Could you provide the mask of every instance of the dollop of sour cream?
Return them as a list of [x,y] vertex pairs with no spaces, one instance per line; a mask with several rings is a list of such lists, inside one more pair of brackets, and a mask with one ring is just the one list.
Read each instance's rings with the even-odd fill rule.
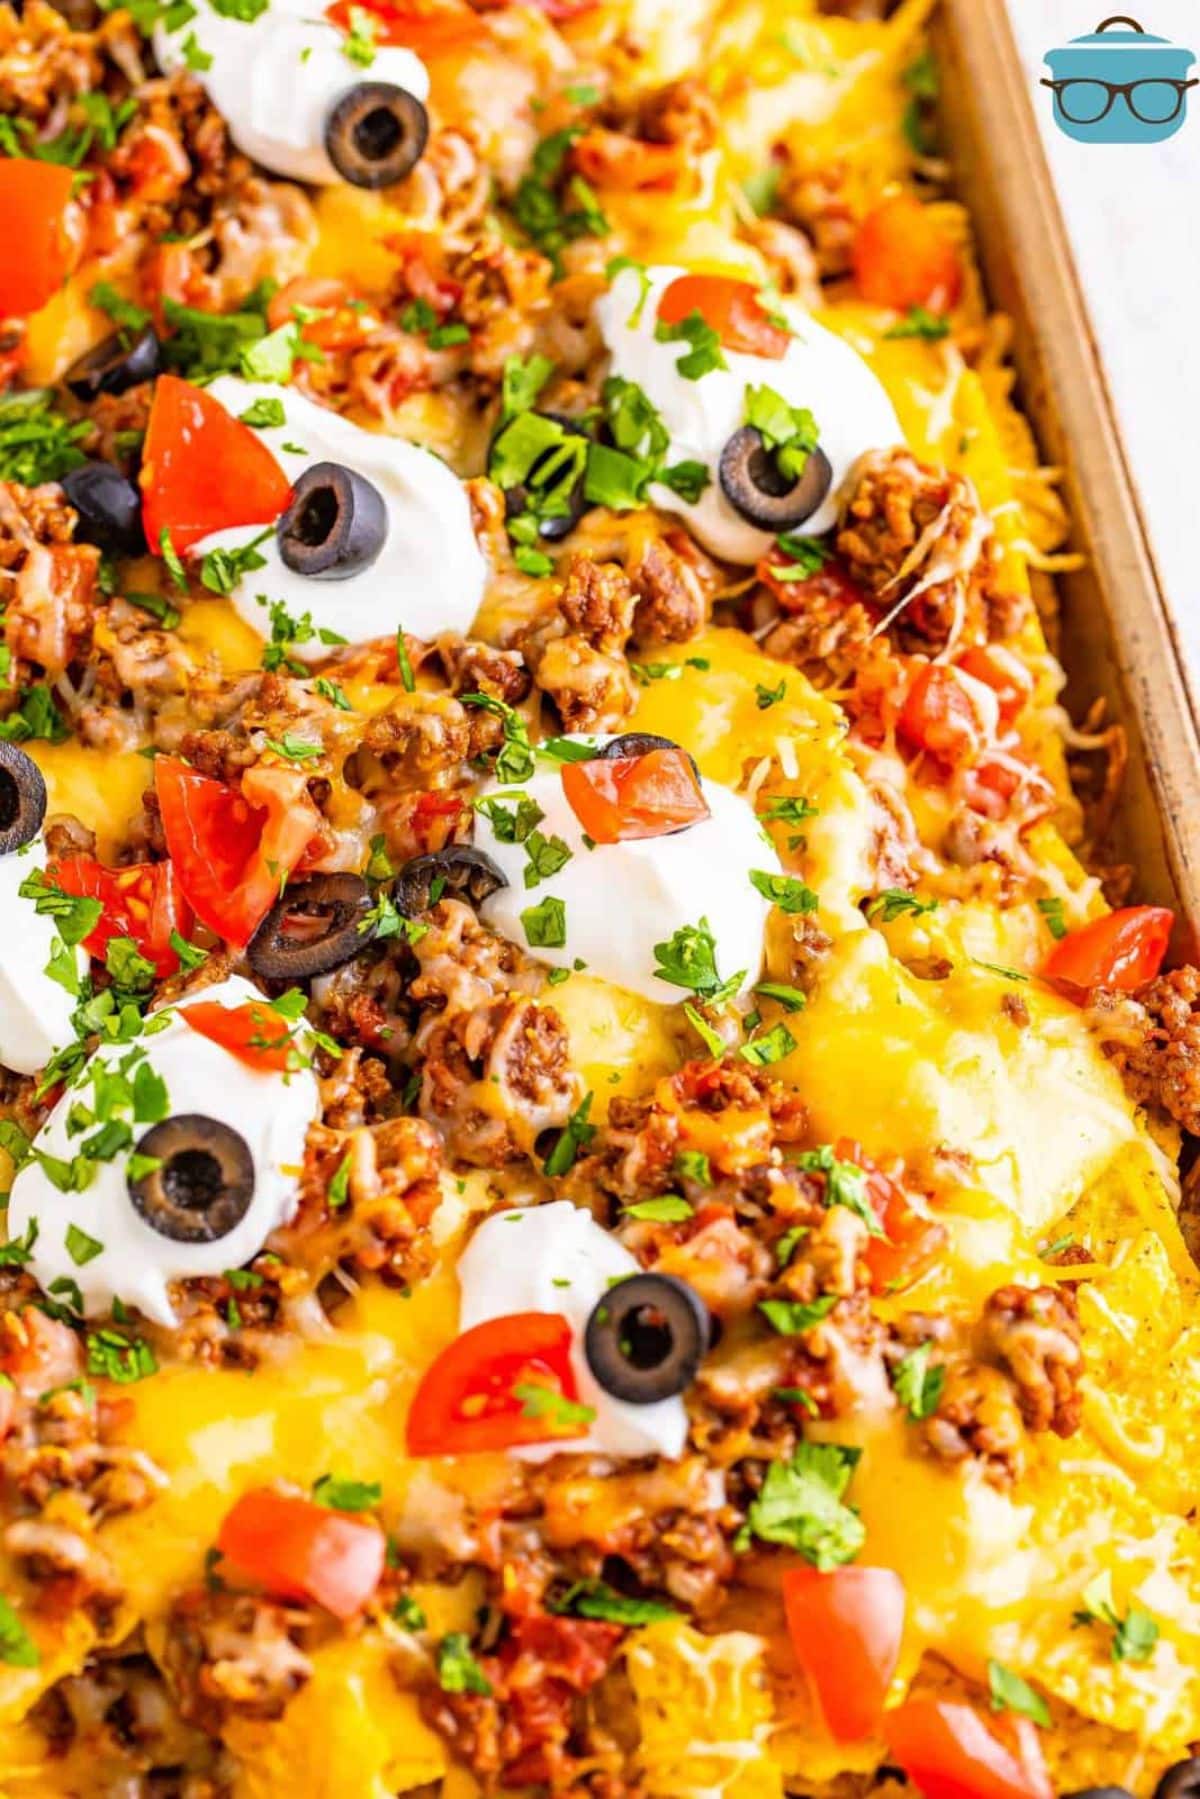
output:
[[325,125],[332,107],[351,88],[365,80],[391,83],[425,102],[431,85],[424,63],[409,48],[381,45],[376,48],[368,70],[346,55],[346,35],[323,17],[323,0],[275,0],[252,22],[217,11],[207,0],[194,0],[194,12],[175,30],[160,22],[153,32],[155,55],[166,73],[192,68],[227,124],[235,144],[246,155],[280,176],[314,184],[331,184],[341,180],[325,150]]
[[773,546],[773,535],[750,524],[730,505],[719,482],[718,465],[725,443],[745,422],[747,388],[766,385],[794,407],[809,409],[817,422],[820,446],[831,463],[833,484],[817,512],[795,528],[805,535],[821,535],[835,526],[840,499],[853,466],[865,452],[903,443],[902,429],[882,384],[850,344],[818,323],[793,300],[773,302],[794,333],[785,355],[778,360],[722,348],[726,369],[715,368],[692,380],[679,373],[677,363],[689,350],[687,342],[655,339],[659,298],[684,269],[661,265],[646,270],[622,269],[596,305],[596,318],[611,359],[611,373],[639,386],[658,412],[670,438],[665,465],[698,460],[711,477],[696,503],[689,503],[663,484],[650,485],[651,502],[684,518],[698,539],[716,556],[740,564],[754,564]]
[[[236,418],[248,412],[256,401],[270,400],[283,406],[284,425],[252,428],[293,482],[312,464],[332,461],[366,476],[380,492],[387,507],[388,529],[383,548],[372,564],[344,580],[317,579],[294,571],[283,562],[273,531],[256,546],[265,562],[238,577],[229,597],[238,614],[264,638],[270,637],[270,602],[281,602],[293,621],[309,615],[314,630],[351,643],[392,635],[401,627],[423,637],[443,631],[465,632],[471,625],[483,595],[487,567],[475,539],[468,500],[461,482],[437,455],[405,440],[369,431],[291,389],[222,376],[207,391]],[[253,527],[241,526],[212,533],[194,546],[189,556],[197,563],[211,549],[244,547],[261,534]],[[330,655],[330,643],[316,635],[291,646],[288,652],[310,663]]]
[[[739,975],[738,992],[752,985],[761,969],[770,903],[751,883],[751,870],[780,873],[780,863],[749,803],[725,786],[702,778],[701,785],[711,815],[684,830],[661,836],[590,846],[563,789],[560,765],[548,759],[520,788],[490,783],[481,791],[474,842],[492,858],[509,883],[485,900],[481,913],[487,925],[553,967],[573,969],[582,964],[588,973],[661,1004],[678,1003],[695,995],[656,974],[655,946],[667,944],[682,928],[708,926],[717,973],[723,981]],[[524,797],[543,815],[535,827],[545,841],[557,840],[570,853],[560,868],[529,886],[531,835],[518,842],[503,842],[486,807],[495,800],[511,819]],[[547,944],[545,925],[528,915],[550,898],[562,902],[564,944]],[[611,737],[572,736],[569,741],[602,747]]]
[[[317,1077],[306,1067],[287,1073],[255,1069],[191,1027],[174,1011],[165,1027],[129,1043],[102,1046],[61,1099],[34,1141],[32,1157],[16,1176],[9,1199],[9,1236],[20,1239],[36,1222],[36,1235],[29,1267],[44,1290],[63,1278],[78,1284],[86,1313],[108,1312],[116,1298],[166,1327],[177,1321],[168,1293],[168,1282],[236,1269],[260,1251],[272,1230],[292,1216],[298,1196],[297,1182],[307,1131],[319,1113]],[[91,1181],[80,1191],[60,1191],[38,1158],[40,1154],[68,1163],[79,1154],[93,1127],[80,1128],[72,1112],[90,1103],[94,1092],[93,1071],[123,1065],[132,1081],[139,1066],[146,1065],[165,1085],[167,1116],[198,1113],[238,1131],[249,1148],[255,1171],[254,1197],[234,1229],[211,1243],[182,1243],[156,1232],[135,1210],[127,1186],[130,1149],[92,1163]],[[234,976],[194,997],[234,1007],[263,998],[246,979]],[[133,1149],[149,1125],[132,1119]],[[132,1051],[145,1052],[129,1064]]]
[[0,1064],[25,1076],[41,1069],[55,1051],[73,1039],[72,1014],[77,1003],[76,994],[47,971],[51,966],[60,967],[68,981],[73,967],[77,983],[87,970],[87,956],[78,948],[67,950],[59,938],[55,919],[37,912],[34,899],[22,896],[18,890],[31,874],[45,866],[45,846],[39,836],[23,849],[0,857]]
[[615,1281],[642,1272],[634,1257],[584,1210],[564,1200],[492,1215],[479,1226],[458,1263],[461,1332],[503,1316],[529,1311],[561,1314],[572,1328],[570,1358],[580,1401],[596,1414],[583,1435],[513,1448],[509,1454],[538,1461],[562,1451],[632,1457],[653,1454],[676,1460],[683,1452],[687,1435],[687,1413],[679,1396],[639,1406],[614,1398],[595,1381],[583,1350],[584,1331],[591,1311]]

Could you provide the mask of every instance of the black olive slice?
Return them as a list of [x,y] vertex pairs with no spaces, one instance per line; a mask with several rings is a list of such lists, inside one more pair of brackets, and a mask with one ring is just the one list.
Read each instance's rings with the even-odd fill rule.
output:
[[245,951],[252,970],[264,979],[282,981],[308,980],[348,963],[369,944],[374,931],[365,923],[372,908],[371,891],[362,876],[347,872],[318,874],[289,887],[260,925]]
[[426,911],[444,895],[463,900],[475,908],[496,891],[508,885],[507,879],[491,858],[473,846],[457,844],[410,860],[398,873],[394,891],[394,902],[403,916],[413,918]]
[[365,476],[334,462],[318,462],[306,470],[294,485],[291,502],[275,526],[282,561],[295,572],[314,579],[346,580],[371,565],[380,555],[388,534],[388,511],[382,494]]
[[41,771],[28,755],[14,744],[0,740],[0,854],[7,855],[20,849],[33,840],[41,827],[47,807],[47,789]]
[[140,1217],[153,1229],[171,1240],[188,1243],[209,1243],[228,1235],[247,1213],[255,1191],[255,1173],[252,1155],[244,1139],[228,1126],[205,1115],[183,1114],[170,1117],[150,1128],[136,1144],[136,1155],[155,1159],[159,1165],[127,1184],[131,1199]]
[[609,1288],[591,1312],[585,1329],[584,1352],[594,1378],[613,1397],[634,1404],[649,1404],[681,1393],[692,1383],[710,1340],[710,1317],[702,1301],[690,1286],[673,1276],[645,1273],[626,1278]]
[[[667,737],[652,733],[632,732],[618,735],[596,751],[594,759],[606,760],[639,757],[660,749],[677,749],[682,747]],[[690,752],[686,752],[698,781],[700,777],[699,767]]]
[[75,540],[95,545],[112,554],[134,556],[145,552],[146,546],[142,521],[140,490],[115,465],[102,461],[89,461],[65,474],[61,480],[62,491],[78,515]]
[[156,376],[160,369],[160,343],[152,326],[147,326],[134,337],[123,331],[111,335],[75,361],[61,378],[75,398],[90,403],[102,394],[117,395]]
[[[586,465],[582,468],[567,493],[558,495],[566,510],[547,514],[542,512],[547,482],[552,482],[552,468],[559,451],[553,445],[540,454],[529,467],[523,482],[514,487],[504,488],[507,518],[513,518],[531,510],[538,514],[538,534],[548,541],[558,541],[568,536],[591,506],[585,497]],[[577,418],[547,410],[531,414],[560,425],[569,436],[591,439],[590,429]],[[501,450],[504,436],[520,419],[529,415],[522,413],[501,427],[492,440],[489,450],[489,470],[496,452]]]
[[1191,1757],[1173,1765],[1165,1771],[1158,1782],[1154,1791],[1153,1799],[1197,1799],[1200,1794],[1200,1757]]
[[325,150],[338,173],[350,184],[375,190],[398,182],[408,175],[423,155],[429,132],[428,112],[419,100],[405,89],[393,83],[370,81],[356,84],[340,97],[330,112],[325,127]]
[[751,524],[763,530],[777,532],[791,529],[808,519],[822,504],[832,484],[832,468],[824,452],[818,447],[809,453],[800,479],[793,481],[780,471],[774,454],[766,449],[760,432],[753,426],[744,426],[734,433],[722,450],[718,469],[722,490],[733,508]]

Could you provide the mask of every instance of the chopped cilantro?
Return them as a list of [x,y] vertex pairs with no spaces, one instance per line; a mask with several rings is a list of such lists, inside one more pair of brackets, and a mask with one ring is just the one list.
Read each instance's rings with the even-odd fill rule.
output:
[[436,1650],[436,1666],[439,1682],[443,1690],[452,1693],[472,1693],[487,1697],[493,1692],[490,1684],[472,1653],[468,1636],[465,1632],[451,1632],[442,1639]]
[[625,1215],[640,1221],[660,1223],[679,1223],[693,1217],[694,1209],[689,1202],[680,1195],[668,1194],[624,1206]]
[[571,1115],[543,1164],[543,1173],[551,1178],[566,1175],[574,1165],[580,1150],[586,1148],[595,1136],[596,1128],[588,1122],[594,1095],[589,1091],[584,1097],[579,1107]]
[[566,908],[563,900],[549,895],[535,906],[523,910],[520,915],[528,944],[535,948],[560,948],[566,945]]
[[57,480],[70,471],[82,465],[86,459],[78,444],[93,429],[87,420],[70,422],[54,408],[52,389],[38,388],[12,391],[0,397],[0,480],[30,486]]
[[35,739],[55,743],[63,742],[68,736],[67,728],[56,706],[49,688],[43,683],[38,683],[25,690],[16,709],[0,721],[0,740],[21,743]]
[[614,1623],[633,1628],[677,1618],[679,1614],[673,1607],[656,1600],[630,1596],[620,1593],[597,1577],[578,1580],[559,1599],[547,1601],[547,1609],[557,1614],[567,1614]]
[[761,895],[788,915],[806,915],[815,912],[820,905],[819,896],[800,879],[786,874],[761,870],[750,870],[750,879],[752,884]]
[[150,1346],[144,1339],[106,1328],[86,1335],[86,1345],[88,1374],[107,1378],[118,1384],[128,1384],[149,1377],[157,1371],[158,1364]]
[[38,1649],[8,1598],[0,1594],[0,1660],[15,1667],[32,1668],[39,1666],[40,1657]]
[[503,742],[495,762],[495,773],[497,780],[506,785],[518,784],[531,776],[535,768],[535,758],[523,717],[504,701],[484,692],[469,692],[459,696],[463,704],[477,706],[501,719],[503,728]]
[[922,1422],[936,1411],[945,1384],[946,1370],[942,1364],[931,1362],[932,1342],[926,1341],[914,1347],[893,1368],[891,1378],[897,1397],[912,1419]]
[[104,1244],[87,1233],[73,1223],[69,1223],[65,1235],[65,1246],[72,1261],[77,1266],[83,1266],[104,1251]]
[[720,336],[697,309],[675,324],[666,324],[660,320],[655,325],[655,341],[667,343],[684,341],[689,347],[687,353],[677,359],[676,366],[678,373],[688,380],[700,380],[706,373],[729,368],[721,347]]
[[903,915],[917,917],[930,913],[938,908],[938,899],[922,899],[907,890],[892,888],[884,890],[867,901],[864,907],[865,914],[870,920],[890,924]]
[[572,857],[573,853],[565,842],[556,835],[546,836],[536,828],[529,833],[524,845],[527,861],[523,874],[525,887],[530,890],[560,870]]
[[796,1048],[795,1040],[784,1024],[780,1022],[767,1031],[742,1044],[737,1051],[738,1057],[754,1067],[769,1067],[787,1056]]
[[1064,901],[1058,897],[1043,897],[1036,901],[1037,909],[1042,916],[1051,935],[1056,941],[1060,941],[1067,933],[1067,926],[1064,913]]
[[326,1473],[315,1482],[312,1489],[313,1498],[320,1504],[328,1508],[346,1512],[360,1512],[374,1508],[381,1502],[382,1490],[380,1483],[355,1481]]
[[920,339],[933,342],[943,339],[949,335],[950,323],[944,314],[933,313],[920,304],[909,307],[902,320],[884,334],[887,339]]
[[991,1706],[993,1712],[1010,1711],[1027,1717],[1040,1726],[1049,1727],[1051,1720],[1049,1711],[1044,1699],[1020,1676],[993,1658],[989,1658],[987,1665]]
[[1159,1634],[1159,1625],[1149,1614],[1132,1604],[1123,1616],[1117,1612],[1113,1593],[1111,1572],[1106,1570],[1091,1581],[1083,1591],[1081,1607],[1073,1613],[1073,1625],[1080,1626],[1098,1624],[1108,1627],[1113,1633],[1111,1651],[1113,1662],[1145,1662],[1152,1656]]
[[554,1432],[570,1435],[577,1434],[580,1426],[585,1429],[596,1419],[594,1407],[571,1400],[554,1388],[535,1382],[525,1382],[514,1385],[513,1394],[522,1403],[522,1415],[527,1418],[546,1422]]
[[751,1504],[735,1546],[746,1548],[752,1536],[794,1550],[823,1572],[852,1560],[862,1547],[866,1532],[859,1516],[842,1501],[862,1451],[845,1445],[803,1442],[788,1463],[773,1462],[768,1467],[762,1488]]
[[829,1293],[809,1302],[781,1299],[761,1301],[759,1308],[775,1331],[782,1335],[796,1335],[808,1330],[825,1319],[837,1303],[837,1296]]
[[701,1186],[708,1187],[712,1185],[712,1176],[709,1158],[705,1153],[694,1150],[681,1150],[676,1153],[673,1162],[673,1169],[681,1178],[693,1180]]

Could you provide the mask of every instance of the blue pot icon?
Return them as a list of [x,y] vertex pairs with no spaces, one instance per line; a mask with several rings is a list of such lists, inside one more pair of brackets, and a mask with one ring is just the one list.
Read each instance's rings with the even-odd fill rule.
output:
[[1123,15],[1104,20],[1095,31],[1047,53],[1044,60],[1053,74],[1041,84],[1053,90],[1055,121],[1069,137],[1085,143],[1155,143],[1172,137],[1185,121],[1188,89],[1198,84],[1187,75],[1197,58],[1192,51],[1146,32],[1137,21]]

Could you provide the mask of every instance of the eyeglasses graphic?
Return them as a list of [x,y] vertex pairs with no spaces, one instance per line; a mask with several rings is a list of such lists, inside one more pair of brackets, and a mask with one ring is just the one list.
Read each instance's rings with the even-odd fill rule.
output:
[[1064,119],[1073,124],[1086,125],[1098,123],[1108,116],[1118,96],[1123,96],[1134,117],[1145,125],[1163,125],[1174,121],[1183,109],[1187,90],[1200,84],[1198,80],[1152,78],[1121,84],[1086,78],[1042,79],[1040,84],[1054,91],[1056,104]]

